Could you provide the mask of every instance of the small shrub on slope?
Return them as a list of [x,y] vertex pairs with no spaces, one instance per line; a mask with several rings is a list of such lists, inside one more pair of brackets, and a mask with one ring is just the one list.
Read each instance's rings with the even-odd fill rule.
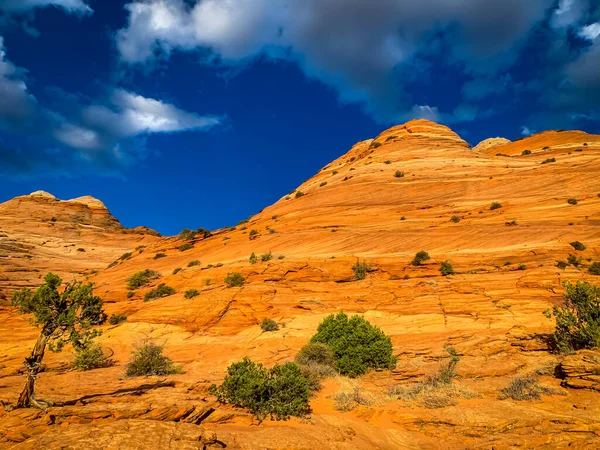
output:
[[86,371],[98,368],[110,367],[115,363],[109,358],[111,357],[106,356],[100,344],[93,343],[76,350],[76,356],[73,362],[73,366],[80,371]]
[[161,283],[154,289],[146,293],[144,299],[145,302],[165,297],[172,295],[176,293],[175,289],[169,286],[164,283]]
[[260,326],[263,332],[268,332],[277,331],[279,328],[278,323],[271,319],[266,318],[261,322]]
[[361,280],[365,279],[367,273],[371,271],[371,267],[367,263],[363,261],[363,262],[358,261],[353,265],[352,269],[354,272],[356,281],[357,280]]
[[178,373],[181,373],[181,367],[176,365],[167,357],[162,354],[164,346],[150,341],[146,341],[136,347],[132,353],[132,357],[126,367],[126,375],[131,377],[140,376],[161,376]]
[[417,266],[421,265],[421,263],[430,259],[430,255],[425,251],[419,251],[415,256],[411,263],[413,266]]
[[152,270],[146,269],[147,270],[137,272],[127,279],[127,289],[134,290],[141,287],[147,285],[151,281],[160,277],[160,273]]
[[239,287],[243,286],[245,282],[245,278],[241,273],[237,272],[230,272],[226,277],[224,281],[228,288],[229,287]]

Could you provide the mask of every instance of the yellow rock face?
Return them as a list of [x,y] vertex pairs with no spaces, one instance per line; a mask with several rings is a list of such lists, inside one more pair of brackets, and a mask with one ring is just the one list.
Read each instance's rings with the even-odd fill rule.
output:
[[[138,239],[127,248],[148,245],[129,259],[89,277],[97,286],[96,293],[105,299],[107,312],[128,314],[125,324],[105,327],[99,342],[113,351],[117,366],[88,372],[64,372],[72,354],[47,355],[48,370],[38,380],[39,395],[70,404],[38,415],[13,410],[0,419],[0,437],[26,448],[77,443],[89,448],[143,447],[148,440],[165,443],[161,448],[184,448],[214,439],[234,448],[321,448],[350,449],[546,447],[600,448],[600,393],[590,389],[564,389],[553,375],[560,358],[549,352],[547,339],[554,326],[541,312],[561,302],[564,282],[584,279],[598,283],[599,279],[588,274],[584,266],[599,259],[600,225],[600,137],[580,132],[545,132],[514,142],[495,139],[473,149],[448,127],[421,120],[390,128],[372,140],[360,142],[293,191],[234,229],[216,230],[211,237],[193,239],[194,248],[180,252],[181,239],[109,233],[113,221],[101,207],[88,208],[87,227],[102,223],[102,243],[126,250],[123,239]],[[340,378],[328,380],[312,402],[312,419],[251,426],[251,418],[243,411],[214,403],[206,388],[223,378],[228,365],[246,356],[268,365],[288,361],[306,344],[323,318],[338,311],[362,315],[391,336],[399,365],[391,372],[372,372],[356,382]],[[8,306],[0,310],[0,355],[0,400],[14,401],[24,379],[16,374],[38,332]],[[422,380],[449,360],[443,346],[453,345],[461,356],[456,385],[467,392],[442,405],[431,398],[402,400],[389,395],[389,389]],[[159,384],[165,380],[121,379],[132,346],[147,336],[166,343],[165,353],[182,365],[185,373],[173,376],[174,385]],[[518,374],[534,374],[542,385],[553,387],[555,393],[534,401],[499,400],[500,391]],[[33,231],[64,242],[66,231],[41,220],[56,201],[45,197],[41,201],[19,198],[0,206],[0,215],[9,223],[16,210],[15,201],[25,204],[40,221]],[[333,398],[338,391],[351,391],[358,382],[370,401],[350,412],[336,411]],[[163,276],[128,299],[125,280],[138,270],[158,270]],[[176,289],[176,295],[144,303],[144,293],[162,282]],[[223,280],[229,272],[240,272],[247,280],[242,287],[227,288]],[[363,280],[356,280],[351,266],[362,260],[372,268]],[[263,334],[258,324],[266,317],[279,322],[280,330]],[[579,267],[556,268],[556,263],[572,254],[583,260]],[[426,250],[432,258],[418,267],[410,264],[416,252]],[[456,274],[443,277],[438,269],[443,261],[450,261]],[[577,252],[569,243],[580,240],[588,248]],[[201,291],[194,299],[184,299],[186,289]],[[577,359],[572,359],[569,373],[577,374]],[[255,265],[247,260],[252,252],[260,257]],[[260,255],[271,253],[272,259],[261,261]],[[61,419],[49,424],[48,414]]]

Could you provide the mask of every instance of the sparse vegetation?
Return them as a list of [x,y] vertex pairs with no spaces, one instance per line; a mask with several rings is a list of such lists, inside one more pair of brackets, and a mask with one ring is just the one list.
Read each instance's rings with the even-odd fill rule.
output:
[[264,262],[270,261],[272,258],[272,253],[269,251],[268,253],[262,254],[260,256],[261,261]]
[[516,220],[511,220],[513,221],[509,221],[505,222],[505,226],[517,226],[518,224]]
[[560,260],[558,262],[557,260],[556,267],[557,267],[562,270],[566,269],[567,268],[569,264],[567,262]]
[[365,279],[367,273],[371,271],[371,268],[369,264],[364,261],[362,262],[358,261],[352,266],[352,270],[354,271],[356,281],[357,280],[361,280]]
[[323,182],[321,182],[319,186],[322,187],[326,186],[327,184],[327,182],[325,181]]
[[83,248],[77,248],[77,252],[85,252],[87,251]]
[[259,235],[259,234],[258,230],[254,229],[252,229],[251,231],[250,229],[249,235],[249,239],[251,239],[255,236]]
[[263,332],[268,332],[277,331],[279,328],[278,323],[273,320],[268,318],[264,318],[260,325],[260,326]]
[[452,265],[450,261],[444,261],[441,265],[439,270],[440,270],[441,275],[444,276],[451,275],[455,273]]
[[183,252],[191,249],[194,248],[194,244],[190,243],[186,243],[178,247],[179,250]]
[[376,141],[371,144],[371,147],[375,149],[381,146],[382,144],[379,142]]
[[299,191],[297,191],[295,195],[295,198],[299,198],[305,195],[303,192]]
[[132,257],[132,252],[126,252],[117,259],[117,261],[123,261],[128,259]]
[[502,208],[502,205],[498,202],[492,202],[492,203],[489,209],[492,210],[494,210]]
[[146,293],[144,297],[144,301],[146,302],[157,299],[166,297],[172,295],[176,293],[175,289],[169,286],[164,283],[160,283],[157,287]]
[[307,379],[302,375],[300,365],[289,362],[283,365],[275,365],[272,369],[267,369],[261,364],[256,363],[245,357],[242,361],[232,364],[227,370],[227,375],[220,386],[212,385],[211,391],[221,403],[227,403],[248,409],[260,422],[269,417],[273,420],[286,420],[293,416],[301,417],[310,412],[309,400],[310,392]]
[[567,257],[567,262],[571,265],[575,267],[577,267],[579,266],[581,262],[581,258],[578,258],[576,255],[570,254],[568,258]]
[[385,162],[384,160],[384,164],[388,165],[392,163],[391,162],[390,160],[386,160]]
[[392,136],[388,136],[386,139],[386,143],[388,141],[390,141],[394,139],[398,137],[394,135],[390,135]]
[[523,152],[521,154],[522,156],[529,155],[532,153],[530,150],[523,150]]
[[519,401],[533,400],[537,400],[541,398],[541,395],[552,395],[557,393],[554,389],[540,385],[537,379],[531,375],[522,375],[516,377],[504,388],[500,392],[499,398],[503,400],[508,398]]
[[200,293],[200,291],[196,289],[189,289],[185,291],[184,298],[189,299],[191,299],[199,295]]
[[577,205],[578,203],[578,201],[574,198],[569,198],[567,201],[568,204],[573,205]]
[[26,382],[17,402],[17,408],[34,407],[44,409],[53,403],[36,398],[35,391],[35,382],[38,374],[41,370],[46,346],[52,351],[59,352],[63,349],[65,345],[71,344],[76,349],[80,349],[90,345],[93,339],[101,333],[91,327],[103,324],[107,318],[103,310],[103,301],[97,296],[93,295],[93,284],[74,281],[66,284],[59,292],[62,282],[61,277],[49,272],[44,278],[44,283],[34,293],[29,289],[24,289],[13,292],[12,303],[21,314],[31,314],[31,321],[41,328],[40,334],[30,356],[25,359]]
[[579,241],[574,241],[569,244],[576,250],[579,251],[584,251],[586,250],[586,246],[582,243]]
[[524,264],[519,264],[518,269],[519,270],[526,270],[527,268],[528,267]]
[[111,325],[117,325],[126,321],[128,317],[124,314],[113,314],[108,318],[108,323]]
[[181,268],[177,268],[173,270],[172,275],[176,275],[178,273],[183,269]]
[[241,273],[237,272],[229,272],[224,281],[228,288],[235,287],[239,287],[243,286],[245,282],[245,278]]
[[135,293],[132,291],[128,291],[127,294],[127,298],[130,299],[130,298],[134,297]]
[[109,367],[114,365],[114,361],[109,358],[104,352],[101,345],[97,343],[92,343],[76,350],[76,356],[73,361],[73,365],[77,371],[86,371],[99,368]]
[[425,261],[430,260],[430,255],[425,251],[419,251],[415,256],[411,263],[414,266],[419,266]]
[[584,348],[591,348],[600,347],[600,288],[581,280],[575,284],[565,283],[564,304],[554,307],[550,313],[547,309],[544,313],[547,318],[554,316],[556,323],[553,339],[557,349],[563,353],[567,353]]
[[451,220],[451,222],[455,223],[459,223],[461,221],[461,217],[456,215],[453,215],[450,220]]
[[319,343],[328,345],[333,351],[336,368],[341,374],[354,377],[364,374],[369,368],[380,369],[390,369],[395,367],[396,359],[392,354],[392,346],[390,338],[383,333],[379,328],[373,326],[363,318],[359,316],[348,317],[345,313],[341,312],[336,315],[331,315],[325,318],[318,327],[317,332],[309,342],[313,344]]
[[257,263],[258,259],[255,253],[253,252],[252,252],[249,258],[249,262],[250,264],[254,264]]
[[592,275],[599,276],[600,274],[600,262],[593,262],[588,268],[588,272]]
[[355,386],[350,392],[344,391],[336,393],[333,398],[334,402],[334,409],[345,412],[353,410],[359,406],[363,405],[368,406],[372,404],[372,401],[370,400],[359,386]]
[[405,176],[404,172],[397,170],[394,175],[394,177],[399,178],[403,178]]
[[130,360],[126,367],[126,375],[130,377],[143,376],[163,376],[182,372],[181,367],[176,365],[167,357],[163,355],[164,345],[160,345],[148,340],[147,340],[136,346],[133,352]]
[[201,262],[198,260],[193,260],[188,263],[187,267],[192,267],[201,265]]
[[154,257],[154,261],[155,260],[166,257],[168,256],[164,253],[156,253]]
[[541,164],[546,164],[556,162],[556,158],[552,157],[554,158],[549,158],[544,160],[544,161],[541,162]]
[[134,290],[144,286],[148,284],[152,281],[161,277],[160,273],[150,269],[146,269],[135,273],[127,279],[127,289]]

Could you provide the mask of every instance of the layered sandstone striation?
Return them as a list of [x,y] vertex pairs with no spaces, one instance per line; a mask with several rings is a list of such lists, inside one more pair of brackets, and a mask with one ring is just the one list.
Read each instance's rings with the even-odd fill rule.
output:
[[[47,370],[39,379],[39,393],[66,405],[43,412],[13,411],[0,416],[0,441],[19,448],[81,444],[89,448],[144,448],[150,438],[165,448],[184,448],[198,442],[225,443],[230,448],[321,448],[350,449],[546,447],[597,448],[600,444],[600,398],[594,366],[587,353],[563,359],[549,350],[548,341],[554,325],[541,312],[561,302],[564,282],[582,280],[598,283],[600,279],[587,273],[585,266],[600,259],[600,137],[580,132],[545,132],[514,142],[498,140],[473,148],[448,127],[419,119],[388,129],[372,140],[360,142],[287,195],[243,223],[190,241],[195,247],[181,252],[183,241],[175,237],[151,240],[146,236],[137,236],[147,247],[114,266],[89,276],[106,302],[106,312],[127,314],[125,324],[104,327],[100,342],[114,353],[117,366],[88,372],[69,370],[70,352],[46,356]],[[362,315],[390,336],[399,362],[393,371],[373,372],[358,380],[330,379],[313,400],[311,420],[254,424],[246,412],[217,404],[207,392],[208,385],[222,380],[228,365],[246,356],[268,365],[289,361],[310,338],[326,315],[340,311]],[[0,311],[0,400],[14,401],[23,380],[18,368],[37,335],[25,319],[8,306]],[[391,389],[424,379],[448,359],[443,346],[453,345],[461,356],[456,383],[472,394],[436,408],[389,395]],[[147,337],[166,343],[165,352],[183,367],[184,373],[165,380],[122,379],[132,346]],[[555,393],[534,401],[499,400],[499,392],[517,375],[532,374]],[[349,412],[335,411],[333,396],[358,386],[369,396],[369,403]],[[159,271],[163,276],[128,296],[126,279],[144,268]],[[171,285],[177,294],[146,303],[143,295],[159,283]],[[238,271],[247,279],[242,287],[226,288],[224,277]],[[352,267],[359,260],[372,268],[364,280],[356,280]],[[280,330],[264,334],[258,325],[265,317],[278,321]],[[577,267],[557,268],[556,263],[574,253],[582,261]],[[419,267],[410,264],[416,252],[426,250],[432,258]],[[438,272],[441,262],[449,260],[456,273],[445,277]],[[87,220],[110,227],[110,219],[92,213]],[[56,239],[59,231],[40,219],[40,227]],[[270,256],[252,265],[248,259],[251,253]],[[577,252],[569,243],[580,240],[587,250]],[[184,299],[186,289],[200,290],[198,297]],[[56,200],[45,198],[39,204],[42,209]],[[490,209],[492,202],[500,202],[501,208]]]

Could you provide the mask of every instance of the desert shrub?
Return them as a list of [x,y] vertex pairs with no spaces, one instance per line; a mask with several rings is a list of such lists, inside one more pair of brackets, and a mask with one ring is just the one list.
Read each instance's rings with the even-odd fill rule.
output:
[[518,224],[516,220],[511,220],[513,221],[509,221],[505,222],[505,226],[517,226]]
[[192,260],[194,261],[190,261],[187,266],[188,267],[198,266],[202,264],[201,263],[199,260]]
[[295,198],[299,198],[305,195],[303,192],[299,191],[297,191],[295,195]]
[[457,352],[455,348],[447,346],[446,345],[445,350],[448,354],[450,358],[447,364],[442,364],[437,373],[433,375],[429,381],[432,383],[437,383],[450,384],[456,376],[456,367],[460,361],[460,357]]
[[546,164],[556,162],[556,158],[548,158],[541,162],[541,164]]
[[502,400],[509,398],[519,401],[532,400],[536,400],[541,398],[541,395],[551,395],[556,393],[554,389],[540,385],[535,377],[531,375],[522,375],[514,378],[505,388],[501,389],[499,397]]
[[319,184],[321,185],[318,186],[323,187],[327,185],[327,182],[325,181]]
[[336,315],[331,315],[325,318],[318,327],[317,332],[311,339],[310,343],[320,343],[328,345],[333,352],[337,370],[342,374],[354,377],[364,374],[369,368],[382,369],[395,367],[396,359],[392,354],[392,346],[390,338],[383,333],[379,328],[373,326],[363,318],[356,316],[350,318],[342,312]]
[[181,268],[177,268],[173,270],[172,275],[176,275],[178,273],[183,269]]
[[254,229],[250,230],[249,234],[249,238],[251,239],[255,236],[259,235],[259,234],[258,230]]
[[371,147],[376,149],[377,148],[381,146],[382,144],[379,142],[376,141],[371,144]]
[[419,251],[415,256],[411,263],[413,266],[417,266],[421,265],[421,263],[425,261],[430,260],[430,255],[425,251]]
[[308,386],[311,391],[319,391],[321,388],[321,383],[323,379],[337,375],[337,372],[334,367],[320,364],[316,363],[308,363],[300,366],[302,375],[307,379]]
[[400,219],[401,221],[405,221],[406,219],[405,215],[404,217],[403,215]]
[[187,228],[185,228],[179,233],[178,238],[182,240],[190,240],[196,237],[196,232]]
[[117,261],[115,261],[111,263],[107,266],[107,269],[109,269],[117,265],[118,264]]
[[358,261],[352,266],[352,270],[354,271],[356,281],[357,280],[361,280],[365,279],[367,273],[371,271],[371,268],[369,264],[364,261],[362,262]]
[[526,155],[530,155],[532,152],[529,150],[522,150],[524,151],[520,154],[524,156]]
[[390,160],[386,160],[385,162],[384,160],[384,164],[389,165],[391,164],[391,161]]
[[574,241],[569,244],[577,251],[582,251],[586,250],[586,246],[582,243],[579,241]]
[[578,203],[577,199],[573,198],[569,198],[567,201],[568,204],[573,205],[577,205]]
[[249,258],[249,260],[250,264],[254,264],[256,263],[258,259],[255,253],[253,252],[252,252]]
[[104,352],[100,344],[96,343],[91,344],[80,348],[76,348],[76,355],[73,361],[73,366],[80,371],[86,371],[99,368],[109,367],[114,365],[114,361],[110,359],[110,357],[104,354]]
[[161,283],[155,288],[145,294],[144,299],[145,302],[165,297],[172,295],[176,293],[175,289],[169,286],[164,283]]
[[364,394],[362,390],[359,386],[356,386],[349,392],[344,391],[336,393],[333,398],[334,402],[334,409],[341,411],[350,411],[361,405],[368,406],[372,404],[372,401]]
[[135,293],[132,291],[128,291],[127,296],[128,299],[132,298],[133,296],[134,298]]
[[568,264],[575,266],[573,267],[577,267],[579,266],[581,262],[581,258],[578,258],[576,255],[570,254],[568,258],[567,259]]
[[160,273],[149,269],[147,269],[135,273],[127,279],[127,289],[134,290],[141,287],[146,285],[152,281],[160,277]]
[[337,175],[339,172],[336,170],[335,169],[332,173],[332,175]]
[[441,265],[439,270],[440,270],[441,275],[445,276],[450,275],[455,273],[452,265],[450,261],[444,261]]
[[243,286],[245,282],[245,278],[241,273],[237,272],[232,272],[228,273],[224,280],[224,281],[228,288],[235,287],[239,287]]
[[388,136],[386,139],[386,143],[388,141],[390,141],[394,139],[398,137],[394,135],[390,135],[392,136]]
[[567,262],[560,260],[556,262],[556,267],[563,270],[567,268],[569,264]]
[[596,276],[600,275],[600,262],[593,262],[588,268],[588,272],[592,275],[596,275]]
[[295,360],[299,365],[318,364],[333,367],[335,367],[335,360],[333,352],[327,344],[319,343],[310,343],[301,348],[301,350],[296,354]]
[[451,220],[451,222],[455,223],[459,223],[461,221],[461,217],[456,215],[453,215],[450,220]]
[[199,295],[200,293],[200,291],[196,289],[189,289],[185,291],[184,298],[189,299],[191,299]]
[[117,261],[123,261],[128,259],[132,257],[132,252],[129,252],[125,253],[118,258]]
[[503,206],[498,202],[492,202],[492,203],[489,209],[491,210],[495,210],[500,208]]
[[168,256],[164,253],[159,253],[161,252],[157,253],[156,253],[154,257],[155,261],[157,259],[163,258]]
[[518,269],[519,270],[526,270],[527,268],[528,267],[524,264],[519,264]]
[[108,318],[108,323],[112,325],[116,325],[121,323],[127,320],[127,316],[124,314],[113,314]]
[[77,252],[85,252],[87,251],[83,248],[77,248]]
[[242,361],[230,365],[223,383],[218,387],[212,386],[211,391],[221,403],[227,403],[248,409],[260,422],[269,417],[273,420],[286,420],[293,416],[301,417],[310,412],[309,400],[310,392],[306,378],[302,375],[300,366],[294,363],[287,363],[283,365],[275,365],[272,369],[267,369],[261,364],[256,363],[245,357]]
[[126,375],[130,377],[141,376],[161,376],[178,373],[182,372],[181,367],[174,364],[171,359],[163,355],[164,345],[160,345],[150,341],[145,341],[138,345],[132,353],[132,357],[126,367]]
[[264,262],[270,261],[272,258],[272,254],[271,252],[267,252],[269,253],[261,254],[260,257],[261,261]]
[[194,244],[190,243],[186,243],[178,247],[179,250],[183,252],[191,249],[194,248]]
[[564,303],[559,306],[554,306],[551,312],[547,310],[543,313],[549,318],[554,316],[556,323],[553,339],[559,351],[565,353],[584,348],[594,348],[600,346],[600,288],[580,280],[577,284],[565,283]]
[[401,178],[405,176],[404,172],[397,170],[394,175],[394,177],[399,178]]
[[264,318],[260,325],[260,326],[263,332],[268,332],[277,331],[279,328],[278,323],[273,320],[268,318]]

